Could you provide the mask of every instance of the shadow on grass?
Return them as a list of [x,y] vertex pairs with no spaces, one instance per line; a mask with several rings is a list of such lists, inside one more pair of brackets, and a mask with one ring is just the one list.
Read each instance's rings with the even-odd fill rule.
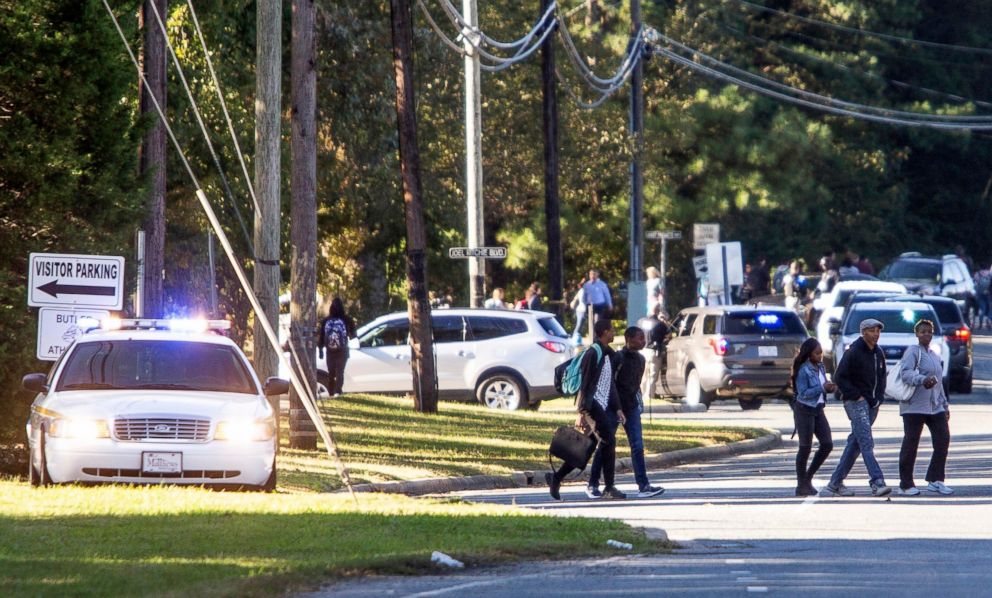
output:
[[432,550],[440,550],[470,564],[491,563],[520,558],[556,558],[607,553],[606,538],[635,542],[646,551],[665,551],[669,545],[646,540],[642,534],[619,522],[510,515],[449,514],[306,513],[290,514],[220,512],[158,515],[22,517],[0,516],[0,595],[63,596],[67,595],[142,596],[159,594],[194,595],[266,596],[285,593],[288,588],[312,587],[330,578],[371,572],[416,573],[433,569],[429,561]]

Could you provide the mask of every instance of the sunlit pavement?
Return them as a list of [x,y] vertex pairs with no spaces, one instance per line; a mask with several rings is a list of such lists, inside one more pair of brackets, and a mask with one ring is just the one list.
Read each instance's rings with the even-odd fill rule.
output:
[[[775,427],[783,432],[784,446],[774,451],[651,472],[652,483],[666,487],[665,495],[654,499],[605,502],[587,500],[581,484],[563,486],[563,502],[551,501],[546,488],[462,493],[469,500],[512,504],[556,514],[621,519],[635,526],[662,529],[683,547],[672,555],[652,556],[620,555],[616,558],[564,563],[534,563],[512,567],[417,578],[387,578],[346,583],[327,589],[335,596],[422,595],[525,596],[689,593],[703,595],[774,592],[787,595],[983,596],[992,594],[992,336],[975,337],[976,377],[973,395],[951,395],[951,445],[946,482],[956,491],[952,497],[938,496],[925,491],[920,497],[871,497],[866,471],[859,460],[846,482],[857,494],[851,498],[794,498],[795,440],[788,439],[792,431],[791,412],[785,402],[769,402],[759,411],[742,412],[735,402],[716,402],[708,413],[667,414],[666,419],[689,422]],[[903,428],[896,405],[885,405],[875,426],[876,452],[890,485],[898,486],[898,455]],[[835,449],[814,482],[819,488],[827,482],[850,430],[842,407],[832,403],[827,411],[833,428]],[[916,467],[917,485],[922,488],[930,455],[929,436],[925,431]],[[618,478],[621,490],[634,491],[632,476]]]

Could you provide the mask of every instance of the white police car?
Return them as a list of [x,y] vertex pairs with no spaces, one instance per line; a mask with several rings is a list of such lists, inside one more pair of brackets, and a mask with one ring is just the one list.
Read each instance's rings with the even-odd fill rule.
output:
[[161,483],[224,486],[270,490],[275,488],[276,418],[266,396],[287,392],[288,382],[270,377],[263,389],[241,349],[220,332],[230,325],[225,321],[189,320],[113,319],[79,337],[66,351],[48,374],[29,374],[23,378],[23,388],[39,393],[33,404],[27,430],[30,451],[29,476],[33,485],[69,482]]

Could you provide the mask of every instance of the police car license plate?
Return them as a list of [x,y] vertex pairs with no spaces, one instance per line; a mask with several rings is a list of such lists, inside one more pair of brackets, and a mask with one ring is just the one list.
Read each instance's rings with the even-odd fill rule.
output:
[[142,452],[142,471],[145,473],[182,473],[182,452]]
[[778,346],[758,346],[758,353],[759,357],[778,357]]

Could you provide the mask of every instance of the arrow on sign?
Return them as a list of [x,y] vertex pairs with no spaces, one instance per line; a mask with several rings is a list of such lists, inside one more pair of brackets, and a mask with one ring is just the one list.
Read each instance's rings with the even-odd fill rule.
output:
[[53,297],[57,298],[60,293],[68,295],[112,296],[116,293],[115,287],[102,287],[96,286],[59,284],[57,279],[37,287],[37,289]]

